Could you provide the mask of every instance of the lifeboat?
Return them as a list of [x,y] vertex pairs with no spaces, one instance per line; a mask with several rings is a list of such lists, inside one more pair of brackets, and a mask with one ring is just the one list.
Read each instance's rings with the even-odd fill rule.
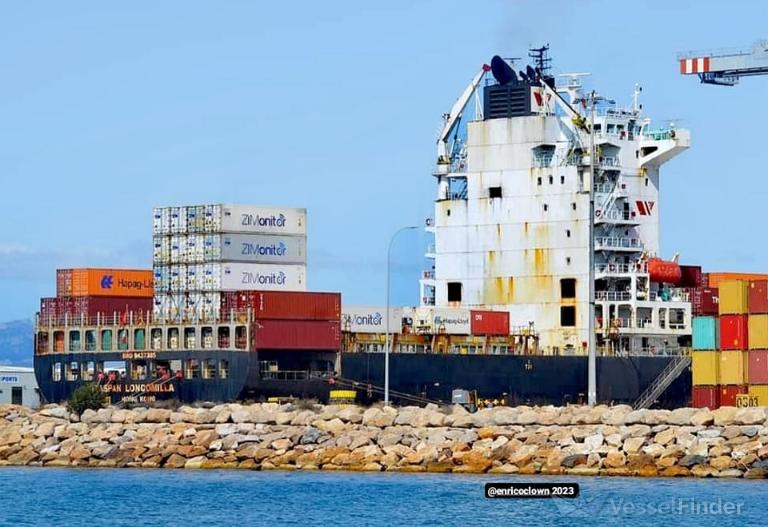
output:
[[647,266],[651,282],[660,283],[665,283],[675,285],[679,284],[682,276],[681,268],[676,262],[663,260],[658,258],[653,258],[648,260]]

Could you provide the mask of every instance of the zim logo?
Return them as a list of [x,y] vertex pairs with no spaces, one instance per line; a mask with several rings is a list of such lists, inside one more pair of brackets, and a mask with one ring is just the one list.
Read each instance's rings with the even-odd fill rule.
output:
[[104,289],[111,289],[113,284],[113,276],[111,275],[104,275],[101,280],[101,288]]
[[654,207],[655,203],[652,201],[647,201],[637,200],[636,205],[638,209],[639,214],[643,216],[650,216]]

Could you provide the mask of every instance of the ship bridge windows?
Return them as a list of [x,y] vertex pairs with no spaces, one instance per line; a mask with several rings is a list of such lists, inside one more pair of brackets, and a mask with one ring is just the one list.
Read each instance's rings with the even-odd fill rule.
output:
[[447,282],[447,298],[448,302],[456,302],[458,303],[462,301],[462,282]]
[[187,359],[185,365],[185,369],[184,374],[185,378],[190,379],[196,379],[200,377],[200,361],[197,359]]
[[560,327],[576,327],[576,306],[560,306]]
[[221,359],[219,362],[219,377],[222,379],[227,379],[229,376],[229,361],[225,359]]
[[557,146],[548,144],[543,144],[532,148],[533,162],[534,167],[540,168],[551,167],[554,156],[556,147]]

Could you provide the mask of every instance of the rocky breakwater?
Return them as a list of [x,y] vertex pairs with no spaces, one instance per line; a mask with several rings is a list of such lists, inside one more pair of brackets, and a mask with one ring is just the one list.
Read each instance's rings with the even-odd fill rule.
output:
[[487,408],[472,414],[459,407],[429,407],[376,408],[321,406],[308,409],[300,406],[269,404],[227,404],[206,408],[181,407],[176,410],[144,408],[88,410],[79,417],[58,406],[47,406],[39,410],[0,404],[0,465],[174,468],[229,468],[272,470],[325,470],[586,475],[732,477],[763,478],[768,474],[768,431],[765,408],[722,409],[634,410],[625,406]]

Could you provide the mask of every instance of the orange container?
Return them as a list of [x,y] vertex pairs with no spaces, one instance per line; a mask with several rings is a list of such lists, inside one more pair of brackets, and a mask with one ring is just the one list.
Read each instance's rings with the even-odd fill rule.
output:
[[57,271],[57,296],[101,296],[124,297],[153,297],[153,270],[121,269],[95,268],[63,269]]
[[720,282],[724,280],[743,280],[747,281],[758,280],[768,280],[768,274],[764,273],[745,273],[723,272],[709,272],[711,273],[706,273],[707,287],[715,288],[719,287]]

